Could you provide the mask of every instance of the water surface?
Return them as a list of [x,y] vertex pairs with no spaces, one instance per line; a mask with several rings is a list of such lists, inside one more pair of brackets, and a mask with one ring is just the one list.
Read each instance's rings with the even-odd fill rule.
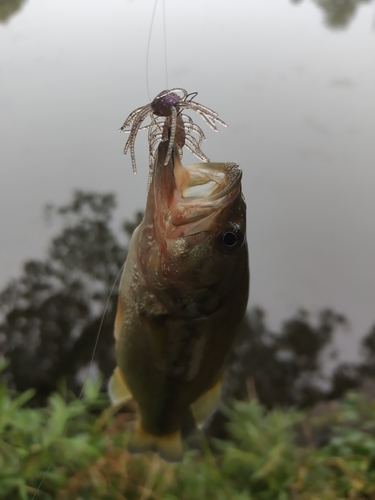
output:
[[[244,191],[248,206],[248,236],[251,260],[251,305],[260,304],[266,309],[273,327],[301,306],[313,311],[330,306],[350,317],[352,335],[342,333],[340,342],[345,358],[356,357],[356,340],[368,331],[375,318],[375,30],[375,2],[341,2],[354,8],[335,16],[319,8],[319,3],[330,6],[330,2],[273,0],[216,0],[175,2],[166,0],[167,80],[164,58],[162,8],[158,5],[150,46],[149,85],[151,98],[167,87],[180,87],[199,92],[197,100],[215,109],[230,126],[216,134],[207,129],[206,154],[214,161],[237,161],[244,169]],[[0,286],[19,274],[21,264],[26,258],[43,256],[52,230],[41,215],[45,202],[66,203],[74,188],[115,192],[119,200],[119,220],[144,207],[147,178],[147,137],[137,140],[138,176],[132,176],[130,158],[121,156],[126,137],[116,132],[130,111],[150,101],[147,91],[146,57],[153,3],[148,0],[80,0],[31,0],[13,2],[15,12],[4,13],[0,27],[0,228]]]

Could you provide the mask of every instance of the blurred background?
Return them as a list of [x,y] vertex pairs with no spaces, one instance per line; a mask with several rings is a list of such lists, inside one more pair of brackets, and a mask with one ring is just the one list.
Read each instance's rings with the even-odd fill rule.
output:
[[[58,375],[70,373],[83,379],[106,300],[125,255],[128,238],[145,204],[148,168],[147,134],[137,137],[137,177],[132,174],[130,158],[121,155],[127,137],[116,132],[131,111],[151,101],[163,89],[177,87],[199,92],[196,100],[214,109],[230,126],[217,134],[203,126],[207,139],[203,151],[214,161],[235,161],[243,167],[243,188],[248,208],[248,240],[250,252],[252,320],[245,324],[244,342],[236,352],[248,367],[250,348],[254,364],[260,353],[270,354],[277,366],[273,381],[257,389],[269,394],[276,380],[299,380],[294,392],[280,402],[300,401],[301,372],[320,373],[319,390],[328,391],[325,376],[340,364],[353,370],[345,376],[353,379],[365,347],[368,370],[375,322],[375,167],[375,2],[371,0],[191,0],[183,2],[165,1],[165,29],[161,1],[156,7],[153,25],[154,3],[149,0],[0,0],[0,283],[2,307],[0,342],[3,356],[13,359],[10,371],[17,389],[39,384],[41,400],[55,388]],[[99,348],[99,368],[108,373],[113,369],[112,336],[112,304]],[[233,370],[245,370],[237,363],[233,360]],[[164,36],[168,56],[165,63]]]

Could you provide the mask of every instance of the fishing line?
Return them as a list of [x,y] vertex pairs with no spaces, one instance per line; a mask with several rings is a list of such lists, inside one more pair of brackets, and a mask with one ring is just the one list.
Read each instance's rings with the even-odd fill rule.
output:
[[[155,18],[158,2],[158,0],[155,0],[154,6],[151,19],[149,32],[148,37],[147,49],[146,58],[146,79],[147,91],[150,102],[152,101],[149,84],[149,70],[150,50],[152,33],[154,25]],[[170,88],[169,87],[168,82],[168,67],[167,48],[166,25],[166,17],[165,0],[162,0],[163,14],[163,34],[164,56],[165,73],[166,85],[166,89]]]
[[148,38],[147,48],[146,59],[146,80],[148,96],[151,103],[151,96],[149,86],[149,59],[150,47],[152,31],[153,28],[155,15],[157,6],[158,0],[155,0],[152,16],[151,21]]
[[92,368],[98,344],[104,321],[105,316],[115,287],[121,275],[124,268],[125,262],[121,267],[112,286],[102,315],[101,320],[96,338],[93,353],[90,362],[88,370],[87,375],[82,386],[82,388],[78,398],[80,400],[84,392],[85,386],[89,378],[90,372]]
[[[125,262],[121,267],[119,271],[111,288],[104,310],[101,319],[94,346],[94,348],[85,379],[78,397],[78,400],[81,400],[86,385],[90,375],[90,372],[92,368],[102,328],[104,321],[105,316],[108,309],[111,298],[115,287],[121,275],[124,268]],[[51,460],[48,467],[35,492],[31,500],[34,500],[36,496],[39,492],[43,483],[53,464],[53,460]],[[63,433],[63,437],[65,437],[69,429],[73,416],[68,421],[65,428]]]
[[164,47],[165,67],[166,85],[166,89],[169,89],[168,80],[168,67],[167,48],[167,37],[166,32],[167,34],[166,25],[166,17],[165,4],[165,0],[162,0],[163,4],[163,21],[164,41]]

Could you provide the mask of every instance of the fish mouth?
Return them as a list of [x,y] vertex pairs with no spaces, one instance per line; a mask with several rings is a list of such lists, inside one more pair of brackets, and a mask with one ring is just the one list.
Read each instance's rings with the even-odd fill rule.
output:
[[169,161],[165,164],[168,146],[168,141],[162,141],[158,147],[158,153],[153,174],[151,196],[154,201],[154,206],[150,205],[150,211],[154,211],[159,228],[164,228],[165,233],[176,237],[180,234],[189,234],[197,230],[203,231],[209,228],[218,214],[241,194],[241,185],[242,171],[238,164],[229,162],[223,163],[214,162],[198,163],[183,166],[177,147],[173,148]]
[[238,186],[241,181],[242,176],[242,172],[238,164],[234,163],[219,163],[215,162],[201,163],[183,166],[179,158],[174,157],[174,174],[176,187],[182,199],[187,202],[190,200],[202,200],[202,202],[212,202],[225,196]]
[[241,191],[241,185],[242,171],[238,164],[228,162],[224,163],[212,162],[191,164],[186,166],[182,165],[180,157],[178,153],[173,153],[173,183],[172,185],[173,193],[170,199],[169,208],[171,213],[173,226],[178,226],[185,225],[203,219],[210,219],[222,209],[233,201]]

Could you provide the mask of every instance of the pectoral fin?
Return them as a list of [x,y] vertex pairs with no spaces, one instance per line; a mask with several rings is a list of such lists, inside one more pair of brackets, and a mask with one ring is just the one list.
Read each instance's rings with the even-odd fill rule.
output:
[[180,430],[172,434],[163,436],[156,436],[147,432],[143,427],[141,422],[138,422],[135,428],[134,433],[128,446],[128,452],[136,454],[151,451],[158,452],[161,458],[162,458],[168,462],[177,462],[182,461],[183,449]]
[[116,367],[113,374],[110,379],[108,385],[108,390],[109,396],[113,405],[123,404],[127,401],[133,397],[126,385],[123,377],[119,367]]
[[213,413],[217,408],[219,404],[221,398],[222,384],[221,377],[215,385],[211,387],[208,391],[198,398],[191,406],[192,411],[196,422],[200,428],[204,423]]

